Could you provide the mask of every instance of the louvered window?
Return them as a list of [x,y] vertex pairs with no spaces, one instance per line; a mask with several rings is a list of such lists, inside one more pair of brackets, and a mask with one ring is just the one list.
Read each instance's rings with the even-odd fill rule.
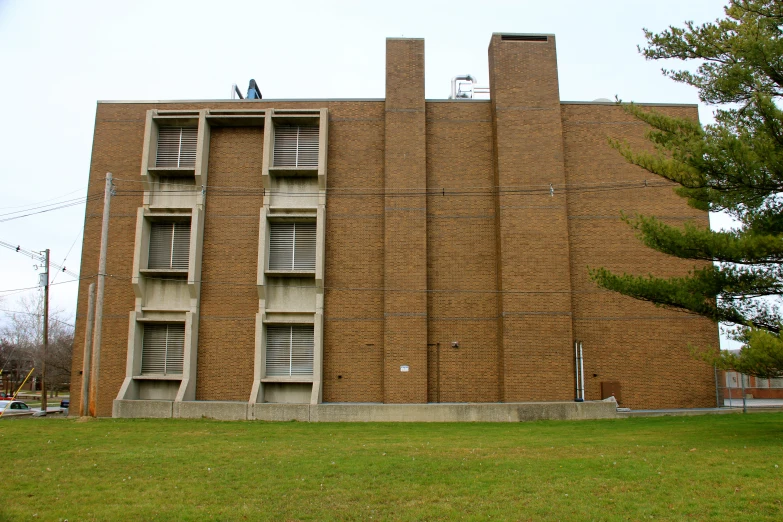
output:
[[156,324],[146,323],[144,327],[142,347],[142,375],[157,374],[183,374],[185,326],[183,323]]
[[270,243],[269,270],[290,271],[315,271],[316,234],[316,222],[308,222],[288,223],[284,222],[270,222]]
[[313,376],[313,371],[314,328],[312,325],[293,325],[289,326],[277,325],[268,325],[267,329],[266,346],[266,376]]
[[274,153],[274,166],[289,167],[305,167],[316,168],[318,164],[319,138],[319,128],[315,126],[279,126],[275,128]]
[[156,167],[195,167],[197,141],[197,127],[161,127],[159,130],[156,163]]
[[151,226],[148,269],[188,269],[189,265],[190,235],[190,221],[178,222],[153,222]]

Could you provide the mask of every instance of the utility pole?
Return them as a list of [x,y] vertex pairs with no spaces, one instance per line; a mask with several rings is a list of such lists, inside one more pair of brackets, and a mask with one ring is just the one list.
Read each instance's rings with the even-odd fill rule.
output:
[[50,250],[46,249],[45,251],[44,288],[43,319],[43,354],[41,364],[41,410],[45,415],[47,411],[46,368],[46,361],[48,349],[48,325],[49,291],[49,264]]
[[91,283],[89,287],[88,307],[83,360],[81,400],[79,411],[79,416],[87,416],[89,412],[90,377],[91,367],[92,342],[94,322],[95,296],[95,283]]
[[112,192],[112,175],[109,171],[106,176],[100,250],[94,330],[93,337],[93,351],[90,389],[89,412],[91,416],[97,416],[97,406],[101,343],[102,339],[102,322],[105,286],[108,239],[110,207]]

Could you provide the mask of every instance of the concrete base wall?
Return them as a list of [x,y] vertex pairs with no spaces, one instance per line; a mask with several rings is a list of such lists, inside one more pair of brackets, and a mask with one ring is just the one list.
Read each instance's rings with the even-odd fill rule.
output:
[[472,404],[320,404],[315,405],[297,404],[273,404],[267,403],[251,405],[239,402],[198,401],[185,402],[115,400],[113,417],[126,418],[209,418],[221,420],[247,420],[321,422],[516,422],[542,420],[579,420],[617,418],[615,404],[601,401],[580,403],[568,402]]
[[250,420],[273,421],[289,421],[294,420],[304,422],[310,421],[310,410],[311,406],[307,404],[285,404],[263,403],[250,406]]
[[219,420],[248,420],[249,404],[240,402],[214,401],[185,401],[173,403],[173,418],[207,418]]
[[116,418],[171,418],[173,414],[173,401],[143,400],[115,400],[113,403],[113,409],[112,416]]

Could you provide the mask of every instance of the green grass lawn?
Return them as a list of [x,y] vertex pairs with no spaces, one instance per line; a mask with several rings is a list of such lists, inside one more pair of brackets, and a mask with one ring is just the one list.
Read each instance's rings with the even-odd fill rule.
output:
[[544,422],[509,424],[326,424],[157,420],[78,420],[57,418],[0,420],[2,495],[1,520],[449,520],[456,519],[479,520],[629,520],[690,518],[704,520],[783,520],[783,414],[765,413],[570,422]]

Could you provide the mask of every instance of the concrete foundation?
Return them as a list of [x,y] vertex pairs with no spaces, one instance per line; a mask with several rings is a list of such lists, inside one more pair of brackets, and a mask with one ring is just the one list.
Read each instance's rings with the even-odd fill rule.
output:
[[173,414],[173,401],[141,400],[115,400],[113,404],[113,409],[112,416],[115,418],[171,418]]
[[264,403],[252,405],[242,402],[196,401],[172,402],[115,400],[113,417],[128,418],[209,418],[221,420],[247,420],[321,422],[517,422],[541,420],[580,420],[618,418],[614,403],[600,401],[579,403],[573,402],[509,403],[480,404],[476,403],[444,404],[276,404]]
[[184,401],[173,403],[173,418],[207,418],[219,420],[247,420],[249,404],[240,402],[208,401]]
[[310,421],[310,410],[311,406],[306,404],[283,404],[263,403],[259,404],[251,405],[249,409],[249,420],[274,421],[289,421],[294,420],[304,422]]

